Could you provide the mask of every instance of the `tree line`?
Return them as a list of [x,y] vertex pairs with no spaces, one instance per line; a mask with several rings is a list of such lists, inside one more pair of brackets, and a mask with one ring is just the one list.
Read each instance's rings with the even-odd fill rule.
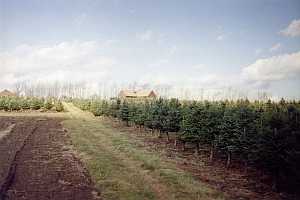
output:
[[32,110],[36,110],[45,111],[54,110],[58,112],[62,112],[64,109],[61,101],[57,99],[53,98],[47,98],[27,97],[13,97],[4,96],[0,97],[0,110],[9,111],[17,111]]
[[265,102],[259,101],[251,102],[247,100],[227,101],[180,101],[177,99],[164,99],[160,98],[152,101],[129,101],[117,99],[111,100],[103,100],[99,99],[87,100],[73,99],[74,104],[84,110],[90,111],[96,116],[107,116],[117,118],[123,121],[128,125],[134,125],[140,128],[147,128],[162,134],[166,134],[169,140],[169,134],[176,134],[176,138],[184,143],[190,143],[195,144],[195,149],[198,151],[203,147],[209,150],[210,159],[213,160],[216,156],[225,158],[227,167],[231,164],[232,160],[237,160],[244,163],[245,167],[254,166],[270,174],[273,178],[273,187],[277,190],[286,190],[295,192],[300,185],[300,101],[286,101],[282,98],[280,102],[273,102],[269,100]]

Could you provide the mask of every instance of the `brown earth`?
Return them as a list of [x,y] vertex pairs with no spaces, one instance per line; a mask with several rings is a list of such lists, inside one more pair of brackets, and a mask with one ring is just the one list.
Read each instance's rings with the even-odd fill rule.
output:
[[98,194],[94,189],[93,184],[86,169],[80,161],[75,157],[75,153],[72,150],[70,140],[67,133],[62,127],[60,123],[61,119],[57,118],[35,117],[0,117],[0,131],[6,130],[8,126],[13,127],[11,131],[0,139],[0,200],[14,199],[47,200],[60,200],[83,199],[87,200],[92,199],[99,199]]
[[134,137],[136,139],[142,140],[145,144],[140,148],[146,148],[150,151],[157,152],[167,157],[171,162],[175,162],[178,167],[191,173],[195,177],[203,182],[205,182],[217,189],[223,191],[229,199],[250,200],[269,200],[292,199],[285,194],[280,194],[272,190],[270,182],[271,182],[270,177],[258,170],[252,167],[245,168],[241,163],[233,162],[230,168],[227,170],[225,159],[218,157],[215,158],[213,162],[210,162],[208,149],[203,148],[199,155],[195,153],[195,147],[187,148],[183,151],[183,144],[177,141],[176,147],[175,144],[175,137],[171,133],[169,142],[164,135],[160,138],[143,129],[141,131],[137,128],[133,127],[128,127],[114,119],[104,118],[103,120],[110,126],[127,133],[130,137]]

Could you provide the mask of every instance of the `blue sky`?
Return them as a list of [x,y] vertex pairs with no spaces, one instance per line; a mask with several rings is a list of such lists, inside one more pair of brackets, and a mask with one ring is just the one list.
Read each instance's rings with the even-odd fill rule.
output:
[[133,82],[166,85],[174,87],[195,88],[209,90],[222,89],[226,86],[250,93],[264,90],[277,97],[284,96],[296,98],[300,98],[300,58],[300,0],[257,0],[181,1],[167,0],[163,1],[125,0],[50,1],[32,0],[25,1],[7,0],[0,0],[0,69],[3,69],[0,78],[0,88],[11,87],[13,83],[20,81],[83,81],[96,85],[101,81],[121,83],[126,82]]

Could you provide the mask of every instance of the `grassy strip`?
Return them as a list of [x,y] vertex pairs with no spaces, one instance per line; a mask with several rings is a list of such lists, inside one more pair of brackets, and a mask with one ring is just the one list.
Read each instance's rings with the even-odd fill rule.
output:
[[154,193],[148,185],[144,185],[143,177],[136,171],[127,166],[126,162],[122,161],[114,151],[107,146],[107,142],[103,136],[95,134],[95,133],[99,132],[98,125],[94,122],[88,122],[76,119],[64,121],[64,124],[71,132],[72,141],[77,151],[83,153],[82,157],[87,166],[92,177],[100,191],[103,198],[108,200],[113,199],[155,199]]
[[[192,176],[185,172],[176,168],[174,164],[163,160],[161,156],[156,153],[150,152],[140,147],[139,141],[130,138],[124,133],[117,131],[97,120],[88,117],[83,113],[84,117],[80,119],[80,112],[75,109],[77,118],[74,117],[63,122],[64,126],[70,131],[74,147],[80,153],[82,158],[86,164],[97,187],[101,190],[103,199],[130,199],[134,200],[149,199],[177,199],[181,200],[206,199],[224,199],[222,194],[195,180]],[[73,109],[70,105],[69,110]]]

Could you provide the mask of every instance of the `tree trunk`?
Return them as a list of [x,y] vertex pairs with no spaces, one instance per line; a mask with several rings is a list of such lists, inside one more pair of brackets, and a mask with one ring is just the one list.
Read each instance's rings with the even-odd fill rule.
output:
[[231,156],[232,158],[231,152],[227,152],[227,157],[226,168],[228,169],[230,167],[231,161]]
[[174,142],[174,146],[177,147],[177,138],[175,138]]
[[247,173],[248,169],[248,162],[246,161],[244,161],[244,172]]
[[214,161],[213,160],[214,153],[214,149],[213,144],[210,149],[210,162]]
[[278,178],[279,180],[278,170],[276,170],[273,177],[272,188],[273,191],[278,192]]
[[158,138],[162,138],[162,131],[160,130],[158,131],[159,135],[158,133]]
[[198,155],[200,154],[200,146],[198,142],[196,144],[196,153],[195,151],[196,155]]
[[169,142],[170,138],[169,139],[169,134],[170,133],[166,132],[167,138],[167,142]]
[[277,136],[277,132],[278,134],[277,129],[278,128],[275,128],[274,131],[274,135]]

